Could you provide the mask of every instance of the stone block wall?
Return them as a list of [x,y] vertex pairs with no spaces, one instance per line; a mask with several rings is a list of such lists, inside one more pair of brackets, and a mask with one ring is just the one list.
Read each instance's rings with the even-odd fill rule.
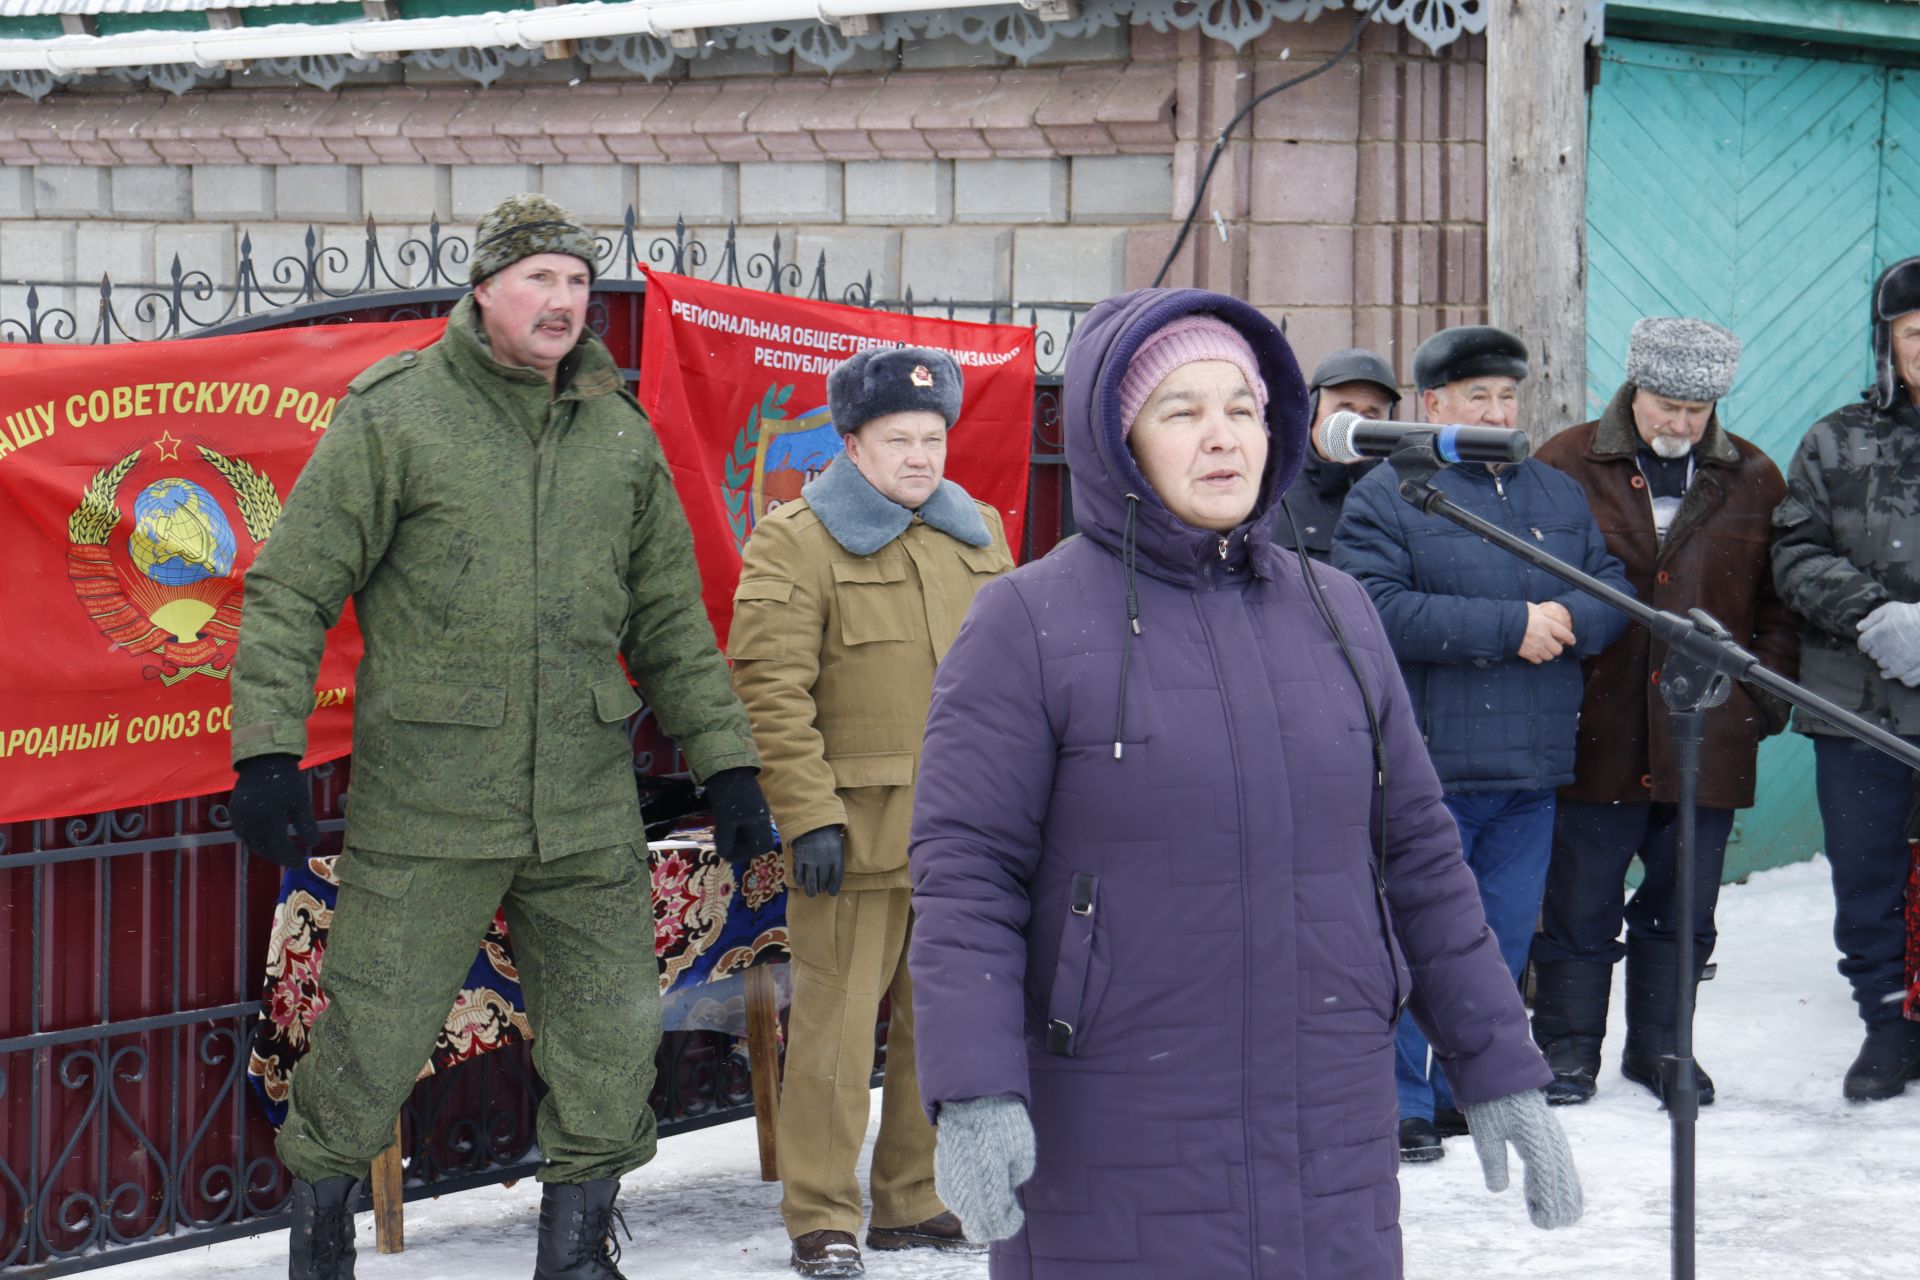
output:
[[[330,284],[344,285],[361,272],[369,217],[377,223],[385,268],[402,284],[420,276],[397,252],[437,218],[445,234],[466,236],[483,210],[512,192],[544,190],[599,232],[616,232],[632,207],[643,261],[680,218],[713,252],[734,223],[742,262],[774,246],[811,281],[822,252],[832,294],[870,279],[877,296],[957,303],[974,319],[985,302],[1037,309],[1046,328],[1064,328],[1064,311],[1154,279],[1217,131],[1259,91],[1327,62],[1350,28],[1339,15],[1278,26],[1240,52],[1196,34],[1134,29],[1124,46],[1093,48],[1086,63],[1030,68],[931,62],[822,78],[745,63],[673,83],[503,84],[490,89],[356,84],[329,94],[295,87],[166,94],[74,93],[0,106],[0,317],[20,318],[27,284],[38,284],[41,305],[73,308],[90,331],[102,272],[114,279],[116,314],[140,337],[130,302],[181,268],[231,285],[243,234],[258,277],[270,290],[294,278],[276,264],[307,260],[309,226]],[[1485,317],[1484,44],[1469,38],[1434,56],[1394,27],[1371,27],[1354,58],[1260,105],[1225,150],[1168,284],[1197,283],[1243,296],[1284,321],[1306,368],[1332,348],[1358,343],[1383,351],[1406,378],[1414,345],[1439,327]]]

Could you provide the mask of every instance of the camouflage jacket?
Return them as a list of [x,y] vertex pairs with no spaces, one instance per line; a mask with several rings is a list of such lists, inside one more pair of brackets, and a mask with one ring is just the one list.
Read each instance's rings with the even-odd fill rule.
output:
[[625,720],[641,705],[619,663],[623,658],[663,730],[679,743],[697,778],[759,761],[704,609],[689,531],[658,442],[601,342],[587,335],[562,366],[557,397],[540,374],[494,362],[476,328],[478,314],[470,297],[457,305],[442,339],[422,352],[401,352],[361,373],[291,493],[280,521],[245,578],[246,606],[233,677],[233,758],[303,751],[324,634],[351,596],[366,648],[357,676],[349,840],[356,847],[426,856],[476,858],[565,854],[642,840]]
[[[1810,690],[1901,734],[1920,734],[1920,691],[1881,677],[1875,663],[1858,649],[1856,624],[1882,602],[1920,600],[1920,412],[1907,402],[1887,412],[1860,403],[1836,410],[1813,425],[1794,454],[1788,473],[1788,493],[1773,517],[1772,565],[1778,594],[1803,619],[1801,680]],[[1800,714],[1795,726],[1808,734],[1837,732]]]

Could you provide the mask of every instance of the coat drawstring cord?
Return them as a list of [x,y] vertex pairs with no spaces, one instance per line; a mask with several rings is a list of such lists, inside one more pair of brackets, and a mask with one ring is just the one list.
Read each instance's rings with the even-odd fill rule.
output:
[[1126,696],[1132,638],[1141,633],[1139,604],[1135,575],[1137,514],[1140,500],[1137,495],[1128,492],[1126,499],[1128,505],[1122,544],[1122,556],[1126,585],[1127,629],[1123,637],[1122,660],[1120,669],[1119,692],[1113,748],[1114,759],[1121,760],[1123,752],[1122,743]]

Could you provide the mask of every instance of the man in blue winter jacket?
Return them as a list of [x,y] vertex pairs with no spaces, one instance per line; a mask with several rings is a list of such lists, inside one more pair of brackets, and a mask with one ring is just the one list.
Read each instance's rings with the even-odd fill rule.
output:
[[[1622,634],[1626,619],[1553,577],[1438,516],[1428,516],[1400,498],[1393,469],[1381,466],[1354,485],[1334,536],[1333,563],[1362,582],[1385,624],[1482,898],[1488,923],[1516,980],[1524,963],[1540,908],[1551,851],[1555,789],[1574,778],[1575,731],[1584,690],[1579,659],[1596,655]],[[1622,564],[1608,552],[1578,483],[1531,458],[1519,464],[1463,464],[1440,471],[1434,481],[1455,503],[1625,592],[1632,592]],[[1438,332],[1415,352],[1414,373],[1426,422],[1516,427],[1518,383],[1529,374],[1526,347],[1516,336],[1490,326],[1463,326]],[[1442,1138],[1466,1133],[1442,1069],[1411,1020],[1401,1020],[1395,1038],[1402,1160],[1425,1161],[1444,1156]]]

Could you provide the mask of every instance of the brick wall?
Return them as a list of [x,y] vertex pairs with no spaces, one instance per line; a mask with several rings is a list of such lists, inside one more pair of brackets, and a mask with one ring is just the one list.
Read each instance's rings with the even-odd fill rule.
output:
[[[765,253],[774,241],[809,274],[824,250],[834,291],[870,276],[880,296],[1036,305],[1086,303],[1153,279],[1217,131],[1257,91],[1327,60],[1349,30],[1339,14],[1315,24],[1282,24],[1240,53],[1197,34],[1134,30],[1128,43],[1080,51],[1092,60],[1054,67],[945,66],[922,50],[916,64],[836,76],[774,75],[749,63],[669,85],[517,83],[488,90],[361,84],[330,93],[280,87],[186,94],[68,93],[0,108],[0,316],[23,315],[23,281],[117,281],[117,311],[132,326],[129,289],[168,281],[172,262],[230,283],[243,230],[263,281],[280,256],[305,257],[307,226],[360,270],[366,217],[377,219],[389,265],[407,279],[393,252],[436,216],[448,233],[466,235],[481,212],[508,193],[543,189],[599,230],[617,228],[632,205],[645,247],[681,219],[714,249],[728,223],[739,224],[742,253]],[[1244,296],[1285,321],[1306,365],[1351,342],[1380,348],[1406,377],[1412,346],[1439,327],[1484,316],[1484,48],[1470,39],[1435,57],[1391,27],[1370,27],[1357,58],[1262,105],[1229,147],[1169,283],[1200,283]],[[88,329],[97,288],[41,287],[42,306],[77,306]]]

